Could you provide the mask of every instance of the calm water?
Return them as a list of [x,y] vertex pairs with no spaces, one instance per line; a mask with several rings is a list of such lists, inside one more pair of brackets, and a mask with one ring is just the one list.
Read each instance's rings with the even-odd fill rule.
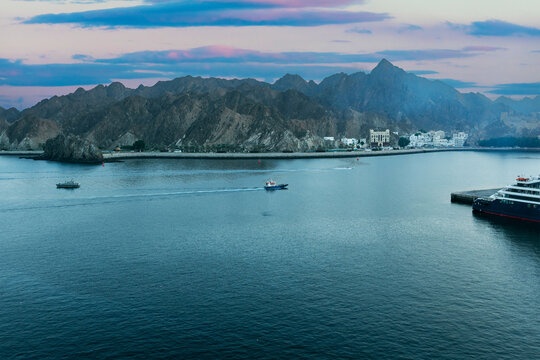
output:
[[[0,157],[0,358],[42,359],[49,358],[179,358],[238,359],[431,358],[540,359],[540,228],[512,222],[500,222],[472,215],[470,206],[449,203],[451,191],[496,187],[511,183],[517,174],[531,175],[540,173],[540,153],[461,153],[457,152],[360,159],[265,161],[134,160],[94,167]],[[288,191],[265,192],[260,186],[269,178],[291,184]],[[58,190],[54,183],[74,178],[83,185],[78,190]]]

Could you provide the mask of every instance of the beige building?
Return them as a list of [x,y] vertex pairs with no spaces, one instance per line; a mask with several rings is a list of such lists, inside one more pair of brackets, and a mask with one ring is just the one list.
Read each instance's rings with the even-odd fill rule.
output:
[[370,143],[372,147],[378,147],[389,146],[390,144],[390,132],[388,128],[384,131],[377,131],[370,129]]

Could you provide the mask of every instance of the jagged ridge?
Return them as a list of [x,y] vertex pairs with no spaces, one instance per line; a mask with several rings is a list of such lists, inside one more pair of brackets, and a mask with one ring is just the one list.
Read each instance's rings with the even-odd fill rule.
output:
[[370,73],[336,74],[325,79],[319,84],[305,80],[297,75],[287,74],[272,85],[252,79],[238,79],[230,80],[187,76],[169,81],[162,81],[151,87],[140,86],[136,89],[129,89],[117,82],[106,86],[100,85],[87,91],[81,88],[67,96],[55,96],[21,112],[0,109],[0,146],[12,148],[23,146],[32,147],[43,143],[46,136],[52,137],[60,133],[79,135],[94,142],[104,149],[142,139],[154,145],[191,144],[206,146],[221,144],[238,145],[247,150],[257,148],[268,150],[304,150],[318,146],[322,136],[366,137],[369,128],[381,127],[403,132],[419,129],[466,130],[477,137],[513,135],[535,136],[539,134],[538,122],[539,98],[517,102],[503,97],[494,102],[480,94],[462,94],[444,83],[430,80],[410,74],[383,59]]

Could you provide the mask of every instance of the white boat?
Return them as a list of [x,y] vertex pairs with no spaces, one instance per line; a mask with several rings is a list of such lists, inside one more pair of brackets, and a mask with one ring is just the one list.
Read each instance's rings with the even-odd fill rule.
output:
[[271,180],[267,180],[264,187],[267,190],[276,190],[287,189],[285,188],[289,185],[287,184],[277,184],[275,181]]

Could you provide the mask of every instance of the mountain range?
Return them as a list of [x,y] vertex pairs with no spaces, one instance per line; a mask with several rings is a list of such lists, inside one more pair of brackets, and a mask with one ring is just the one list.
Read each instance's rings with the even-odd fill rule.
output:
[[461,93],[443,82],[415,76],[383,60],[369,73],[336,74],[326,78],[319,83],[308,81],[297,75],[288,74],[271,84],[253,79],[235,79],[205,78],[188,76],[130,90],[117,81],[107,86],[99,85],[88,91],[81,88],[68,95],[52,97],[22,111],[0,108],[0,149],[37,149],[42,147],[46,140],[61,133],[78,135],[105,149],[131,144],[139,139],[158,147],[191,146],[200,150],[214,150],[221,147],[230,150],[291,151],[303,151],[323,146],[323,136],[366,138],[370,129],[389,129],[402,135],[420,130],[468,131],[472,143],[484,138],[507,136],[540,136],[540,96],[518,100],[502,97],[494,101],[478,93]]

